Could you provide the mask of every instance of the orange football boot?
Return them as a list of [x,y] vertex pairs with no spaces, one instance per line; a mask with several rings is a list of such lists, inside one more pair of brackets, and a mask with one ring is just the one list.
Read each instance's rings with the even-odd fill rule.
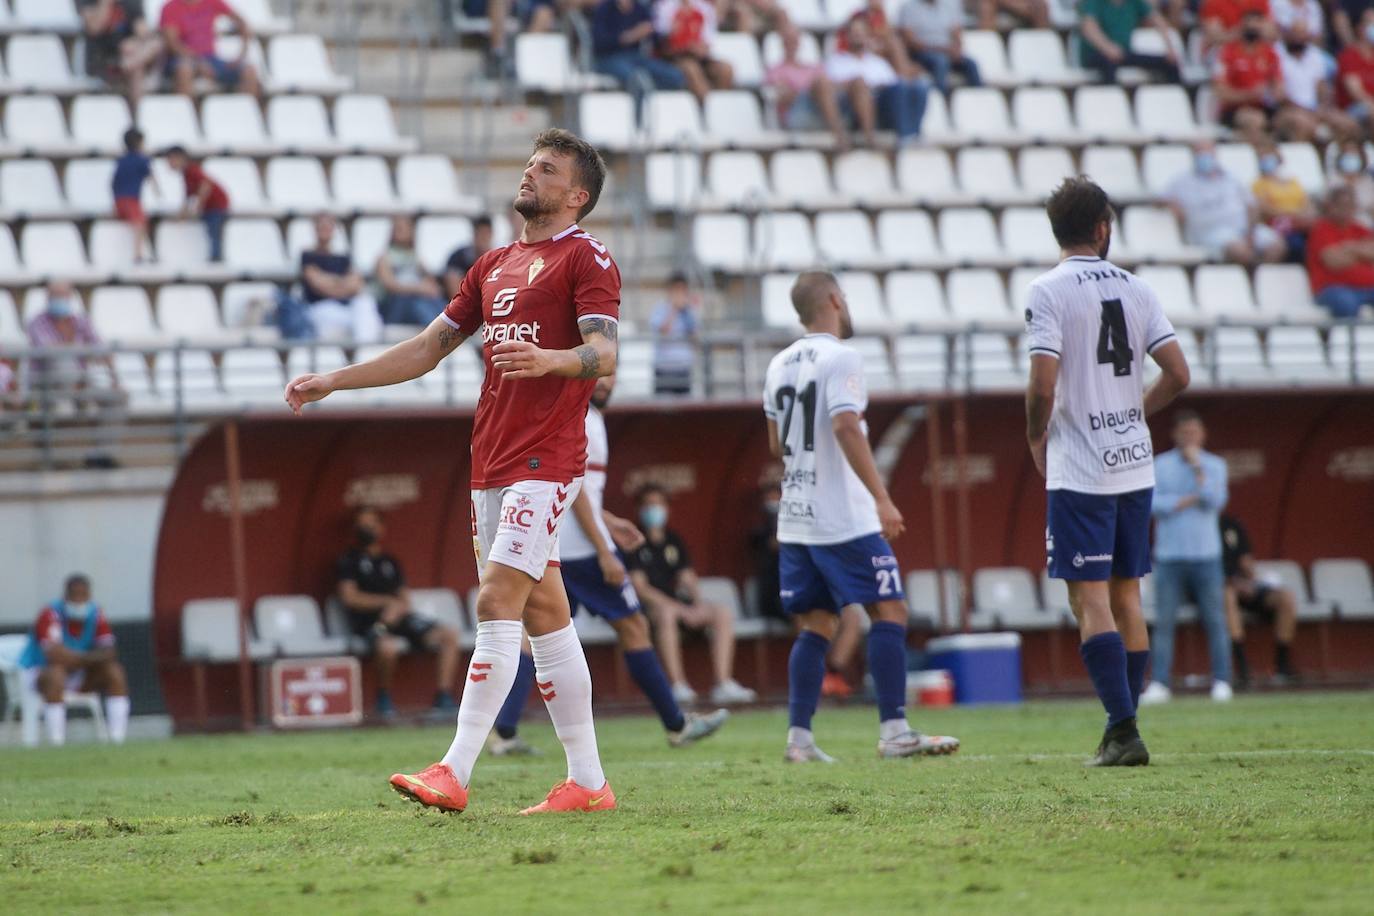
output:
[[587,789],[569,779],[553,787],[543,802],[519,812],[524,815],[558,812],[584,811],[588,812],[613,810],[617,807],[616,798],[610,787],[608,782],[596,790]]
[[838,699],[846,699],[852,696],[854,690],[843,676],[837,672],[832,672],[825,673],[821,690],[822,696]]
[[394,774],[390,777],[390,784],[399,794],[424,806],[455,813],[461,812],[465,809],[468,799],[467,790],[459,784],[451,768],[442,763],[435,763],[416,775]]

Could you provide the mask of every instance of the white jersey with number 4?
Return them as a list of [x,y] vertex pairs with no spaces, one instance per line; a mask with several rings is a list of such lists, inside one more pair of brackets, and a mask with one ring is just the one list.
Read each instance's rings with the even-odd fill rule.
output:
[[847,410],[862,415],[868,403],[861,356],[830,334],[808,334],[774,357],[767,371],[764,395],[764,413],[778,425],[785,469],[778,519],[779,542],[818,545],[843,543],[881,530],[874,499],[848,463],[832,430],[832,417]]
[[1152,444],[1143,409],[1143,370],[1146,355],[1177,336],[1153,291],[1136,276],[1100,258],[1077,256],[1068,258],[1030,283],[1025,315],[1030,355],[1053,355],[1060,362],[1047,446],[1047,490],[1062,489],[1091,494],[1116,494],[1149,488],[1154,485]]
[[[588,497],[598,529],[605,543],[615,548],[602,516],[609,450],[608,439],[604,417],[594,406],[588,406],[585,424],[587,439],[587,460],[581,491]],[[559,535],[560,561],[565,562],[596,557],[596,548],[575,516],[561,528]]]

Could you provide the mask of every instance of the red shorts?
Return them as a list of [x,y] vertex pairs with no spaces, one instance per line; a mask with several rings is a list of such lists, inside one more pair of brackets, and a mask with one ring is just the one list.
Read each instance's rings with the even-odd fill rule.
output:
[[147,226],[147,218],[141,204],[141,199],[134,197],[117,197],[114,201],[115,214],[121,220],[140,228]]

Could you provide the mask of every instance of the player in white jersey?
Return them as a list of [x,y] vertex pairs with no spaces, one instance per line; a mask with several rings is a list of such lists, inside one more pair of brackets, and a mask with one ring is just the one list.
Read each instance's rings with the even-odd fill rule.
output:
[[[627,670],[656,710],[664,726],[670,746],[683,747],[715,733],[730,716],[723,708],[706,714],[686,713],[680,708],[651,641],[649,626],[617,548],[617,541],[627,549],[636,549],[645,536],[628,520],[617,517],[603,508],[609,450],[605,421],[601,412],[610,400],[615,376],[606,376],[597,380],[586,417],[587,461],[582,487],[572,506],[575,523],[561,529],[559,546],[562,576],[574,616],[580,607],[608,622],[616,632]],[[534,666],[522,660],[522,671],[528,671],[528,676],[518,677],[497,719],[490,748],[496,755],[529,751],[515,732],[533,680]]]
[[[1031,366],[1026,400],[1028,441],[1036,466],[1048,483],[1047,544],[1049,575],[1066,580],[1071,608],[1079,624],[1082,657],[1108,716],[1107,727],[1091,766],[1147,765],[1150,756],[1138,732],[1136,714],[1149,656],[1149,640],[1140,605],[1140,577],[1150,571],[1149,531],[1154,478],[1151,440],[1146,418],[1166,406],[1189,384],[1189,366],[1157,296],[1140,279],[1106,260],[1114,215],[1105,191],[1085,177],[1066,179],[1047,202],[1047,213],[1062,256],[1061,264],[1031,282],[1025,315]],[[1161,367],[1162,375],[1146,390],[1142,377],[1146,353]]]
[[873,620],[868,636],[868,661],[877,697],[880,723],[879,754],[888,757],[951,753],[960,747],[955,738],[924,735],[910,728],[905,716],[907,608],[898,564],[888,541],[903,533],[904,521],[883,483],[872,454],[863,417],[868,402],[862,363],[858,353],[840,342],[853,335],[847,302],[833,275],[821,271],[800,274],[791,292],[792,303],[808,333],[770,361],[763,398],[771,451],[785,463],[778,520],[780,596],[785,611],[796,618],[800,629],[789,659],[789,728],[785,760],[833,762],[815,743],[811,728],[825,672],[825,653],[837,629],[841,608],[861,603]]

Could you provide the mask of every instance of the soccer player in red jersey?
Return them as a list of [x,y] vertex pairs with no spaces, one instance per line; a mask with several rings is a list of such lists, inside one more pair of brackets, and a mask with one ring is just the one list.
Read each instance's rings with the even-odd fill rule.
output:
[[337,390],[391,385],[420,377],[480,328],[486,372],[478,403],[471,446],[473,531],[481,583],[477,600],[478,632],[459,709],[456,738],[442,760],[417,774],[393,774],[391,784],[400,793],[426,805],[452,811],[463,811],[472,769],[515,678],[519,661],[522,623],[529,634],[538,685],[567,756],[569,777],[527,812],[612,810],[617,803],[601,768],[593,723],[590,676],[558,569],[558,532],[579,490],[586,457],[585,417],[596,378],[615,372],[621,277],[605,246],[576,225],[596,206],[607,166],[592,145],[566,130],[550,129],[537,136],[513,206],[526,219],[519,242],[482,254],[443,313],[423,332],[372,359],[331,373],[302,375],[286,386],[286,401],[294,411]]

